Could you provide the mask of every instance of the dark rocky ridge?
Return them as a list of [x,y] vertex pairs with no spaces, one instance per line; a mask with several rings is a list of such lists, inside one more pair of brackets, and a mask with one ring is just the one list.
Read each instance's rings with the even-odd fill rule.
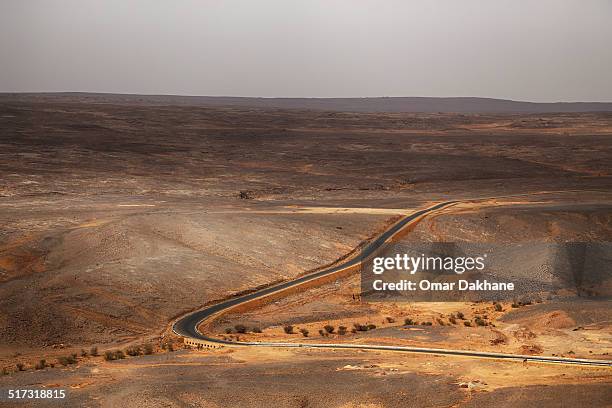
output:
[[255,108],[313,110],[357,112],[411,112],[434,113],[438,112],[453,113],[536,113],[607,112],[612,111],[612,102],[565,102],[541,103],[477,97],[375,97],[353,98],[270,98],[248,97],[205,96],[153,95],[66,92],[64,93],[0,93],[0,102],[6,99],[13,101],[66,102],[113,103],[147,105],[172,105],[226,107],[246,107]]

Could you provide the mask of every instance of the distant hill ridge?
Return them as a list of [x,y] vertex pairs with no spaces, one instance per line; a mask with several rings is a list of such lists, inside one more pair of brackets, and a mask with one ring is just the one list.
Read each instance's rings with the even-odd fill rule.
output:
[[460,113],[528,113],[579,112],[612,112],[612,102],[568,102],[540,103],[476,97],[375,97],[353,98],[276,98],[205,96],[149,95],[96,93],[0,93],[0,101],[10,101],[64,102],[69,103],[83,102],[94,103],[170,105],[265,108],[361,112],[416,112],[433,113],[437,112]]

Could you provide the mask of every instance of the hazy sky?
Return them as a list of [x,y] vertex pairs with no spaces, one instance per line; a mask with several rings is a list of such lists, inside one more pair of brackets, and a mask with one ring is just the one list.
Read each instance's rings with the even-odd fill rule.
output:
[[75,91],[194,95],[343,97],[358,96],[481,96],[538,101],[612,101],[612,0],[423,0],[419,1],[301,0],[174,0],[0,0],[0,92]]

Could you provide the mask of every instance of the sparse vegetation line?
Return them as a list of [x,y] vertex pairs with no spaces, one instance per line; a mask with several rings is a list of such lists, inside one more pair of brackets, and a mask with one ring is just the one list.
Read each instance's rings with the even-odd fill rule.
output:
[[[198,326],[238,307],[257,302],[269,297],[287,292],[291,289],[326,278],[338,276],[342,273],[353,269],[370,256],[383,244],[390,239],[398,235],[414,222],[431,213],[451,206],[459,202],[454,200],[443,202],[405,216],[391,226],[378,237],[363,247],[362,251],[356,256],[349,258],[337,265],[319,270],[292,280],[236,297],[188,314],[177,320],[173,325],[173,332],[184,338],[185,344],[207,344],[241,346],[280,347],[300,347],[346,349],[379,350],[436,354],[523,361],[608,367],[612,368],[612,361],[556,357],[534,356],[462,350],[398,346],[367,345],[349,344],[314,344],[270,342],[250,342],[230,341],[207,336],[198,330]],[[319,334],[333,333],[335,329],[332,325],[324,329]],[[283,330],[287,333],[293,333],[293,326],[285,326]],[[235,327],[236,331],[240,334],[242,327]],[[304,337],[308,337],[308,332],[301,331]]]

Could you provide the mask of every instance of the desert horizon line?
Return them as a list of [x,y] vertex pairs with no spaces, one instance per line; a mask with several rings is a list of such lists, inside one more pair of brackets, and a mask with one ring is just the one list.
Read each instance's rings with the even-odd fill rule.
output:
[[537,104],[608,104],[612,103],[612,98],[604,101],[600,100],[560,100],[536,101],[525,99],[515,99],[507,97],[483,96],[455,96],[451,95],[447,96],[433,96],[413,95],[391,96],[387,95],[369,96],[264,96],[242,95],[213,94],[149,93],[119,92],[101,91],[74,91],[69,90],[65,91],[0,91],[0,95],[102,95],[134,96],[151,97],[176,97],[199,98],[223,98],[272,100],[276,99],[291,100],[354,100],[377,99],[446,99],[465,100],[472,99]]

